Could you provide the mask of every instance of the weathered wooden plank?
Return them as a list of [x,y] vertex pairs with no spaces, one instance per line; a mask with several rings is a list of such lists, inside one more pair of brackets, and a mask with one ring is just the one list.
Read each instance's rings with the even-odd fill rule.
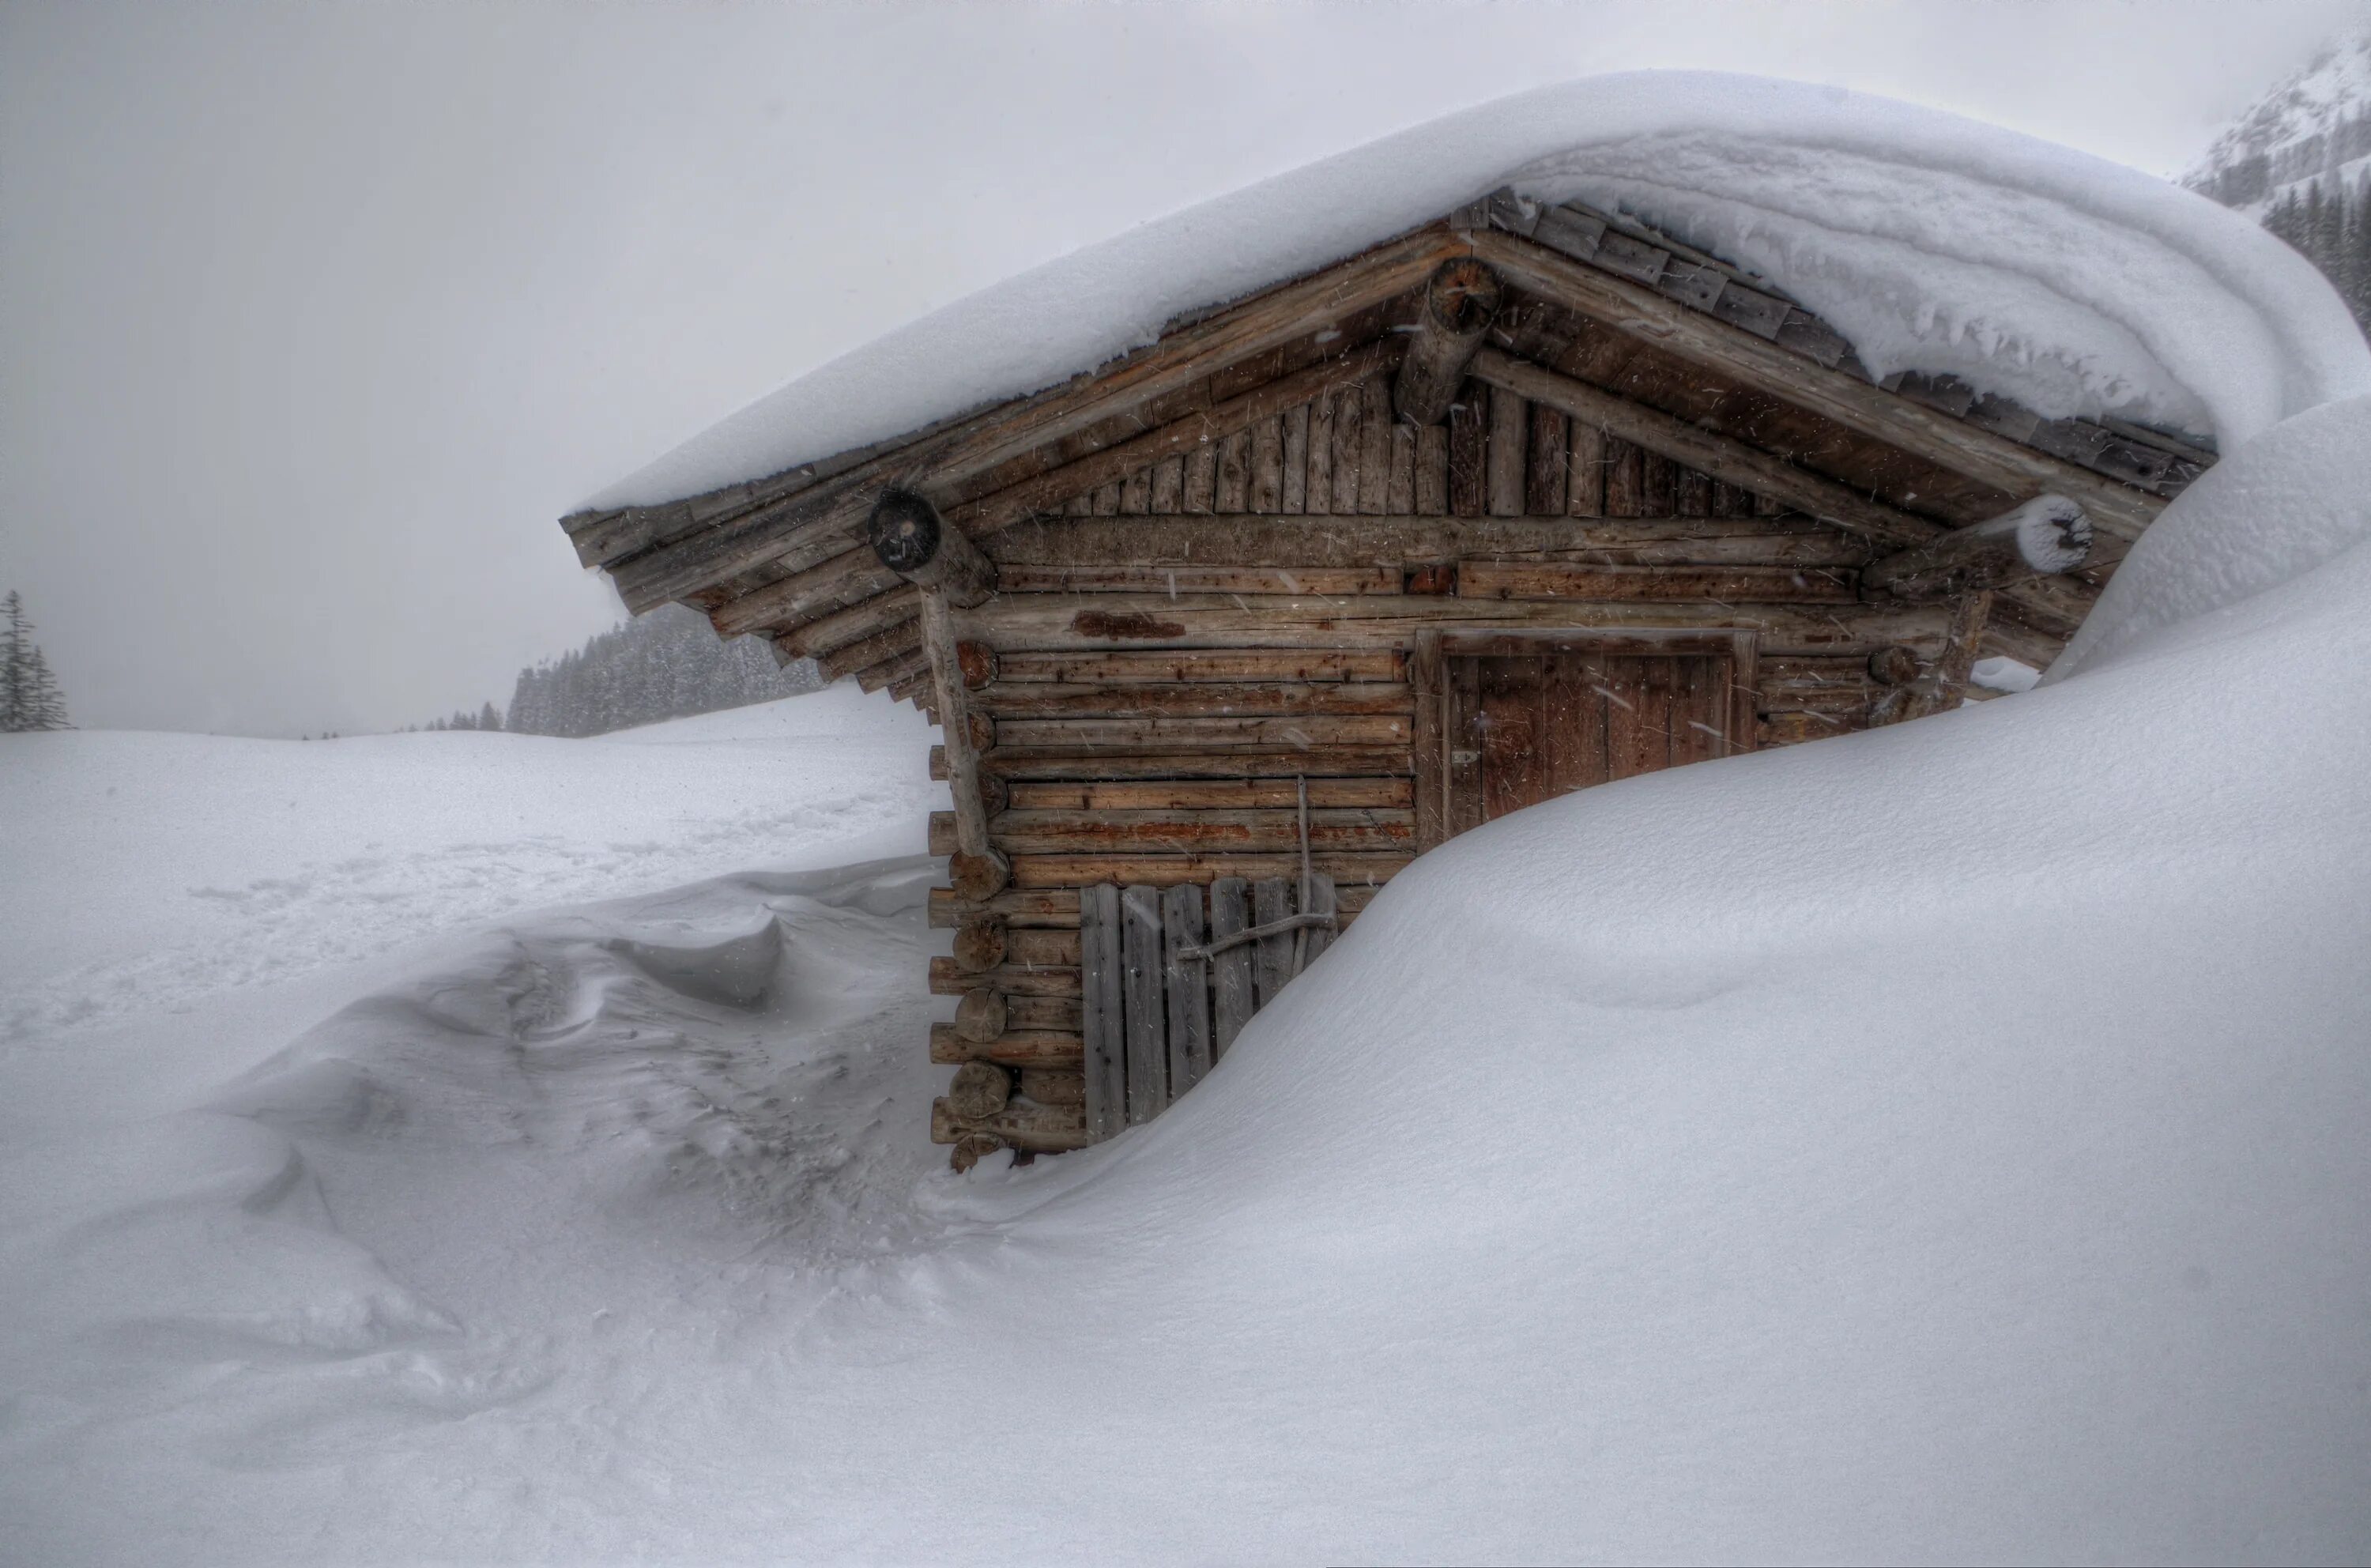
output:
[[[1163,888],[1183,882],[1205,883],[1220,875],[1251,878],[1298,876],[1300,866],[1298,854],[1215,853],[1174,855],[1057,855],[1023,857],[1015,864],[1015,882],[1023,886],[1075,888],[1123,877],[1131,882]],[[1379,886],[1412,859],[1413,854],[1343,854],[1313,852],[1313,868],[1331,875],[1345,893],[1355,886]]]
[[1150,466],[1151,484],[1149,512],[1157,515],[1175,514],[1182,510],[1184,459],[1181,454],[1166,457]]
[[1567,513],[1572,517],[1597,518],[1604,513],[1605,437],[1601,428],[1583,421],[1568,421]]
[[1481,517],[1488,512],[1488,459],[1487,390],[1468,378],[1458,401],[1452,406],[1449,416],[1448,479],[1449,512],[1459,517]]
[[1126,1077],[1126,1121],[1132,1125],[1149,1122],[1166,1107],[1169,1099],[1161,895],[1158,888],[1141,883],[1123,887],[1119,898],[1123,962],[1123,999]]
[[1405,684],[1324,681],[1309,683],[1243,684],[1200,681],[1168,685],[1136,682],[1066,684],[1029,682],[996,686],[974,695],[975,707],[998,720],[1058,717],[1138,717],[1162,715],[1285,716],[1308,713],[1355,715],[1406,713],[1412,709],[1409,691]]
[[[1642,514],[1644,489],[1644,453],[1636,444],[1599,429],[1604,454],[1604,471],[1602,502],[1604,515],[1610,518],[1632,518]],[[1576,418],[1577,424],[1591,422]]]
[[[991,825],[991,842],[1008,854],[1280,852],[1298,847],[1298,816],[1294,809],[1232,809],[1120,811],[1013,810],[1000,814]],[[1414,847],[1414,813],[1401,808],[1311,808],[1309,838],[1313,848],[1346,851],[1389,851]],[[929,821],[931,853],[945,853],[954,840],[952,813],[932,813]],[[1044,987],[1024,986],[1022,991],[1044,991]]]
[[983,612],[957,612],[961,634],[1006,650],[1086,648],[1156,640],[1207,648],[1315,645],[1336,650],[1405,646],[1417,629],[1475,620],[1516,628],[1735,629],[1759,631],[1771,652],[1834,652],[1899,641],[1925,651],[1938,646],[1949,615],[1937,605],[1810,605],[1684,602],[1523,601],[1417,595],[1371,595],[1307,600],[1271,595],[1250,606],[1222,596],[1154,600],[1122,595],[1081,599],[1019,594],[1001,599]]
[[1244,682],[1345,683],[1394,682],[1402,678],[1402,660],[1395,651],[1302,649],[1188,650],[1170,651],[1017,651],[1000,654],[999,691],[1024,683],[1086,685],[1190,682],[1233,683]]
[[1220,565],[1142,565],[1116,563],[1102,564],[1048,565],[1010,564],[1002,569],[1001,586],[1006,593],[1197,593],[1318,594],[1394,594],[1403,591],[1400,571],[1382,567],[1268,567]]
[[936,1064],[956,1064],[973,1060],[995,1062],[1012,1066],[1071,1067],[1081,1062],[1081,1036],[1058,1031],[1010,1030],[992,1041],[976,1042],[966,1039],[949,1023],[933,1023],[930,1032],[930,1059]]
[[1212,511],[1223,513],[1237,513],[1255,510],[1249,503],[1251,432],[1246,429],[1230,432],[1219,442]]
[[[1263,1008],[1270,1003],[1292,976],[1293,933],[1286,932],[1262,937],[1250,945],[1255,948],[1255,984],[1256,1005]],[[1285,919],[1292,914],[1290,885],[1283,876],[1269,876],[1253,883],[1254,926],[1266,926]]]
[[1167,1068],[1171,1100],[1183,1095],[1209,1073],[1213,1057],[1209,993],[1206,960],[1180,957],[1183,951],[1199,947],[1205,939],[1202,888],[1190,882],[1167,887],[1162,895],[1164,980],[1167,1006]]
[[[1369,568],[1451,561],[1468,555],[1522,555],[1558,559],[1602,558],[1606,564],[1859,564],[1875,553],[1868,538],[1808,519],[1639,518],[1601,519],[1385,516],[1309,521],[1245,515],[1149,520],[1051,519],[1021,525],[991,540],[991,555],[1005,574],[1016,568],[1125,563],[1146,571],[1169,568]],[[1169,579],[1147,576],[1151,592],[1169,593]]]
[[[1200,748],[1162,753],[1112,752],[1090,748],[1018,753],[992,753],[983,759],[983,772],[1002,780],[1057,780],[1068,782],[1267,778],[1305,777],[1371,777],[1405,772],[1410,764],[1408,748],[1395,744],[1382,746],[1338,746],[1258,752],[1222,752]],[[943,767],[938,747],[931,757],[934,773]],[[1937,616],[1936,640],[1939,644],[1941,619]]]
[[1704,517],[1713,514],[1713,478],[1699,469],[1683,467],[1676,471],[1674,486],[1674,513],[1687,517]]
[[836,680],[884,663],[919,651],[921,645],[921,629],[918,617],[908,619],[817,659],[818,665],[827,678]]
[[896,686],[914,676],[927,674],[930,667],[927,655],[919,647],[887,658],[877,663],[860,668],[853,675],[862,691],[869,693]]
[[1006,963],[1015,967],[1078,970],[1082,966],[1081,938],[1077,930],[1062,928],[1008,928]]
[[1250,428],[1249,437],[1247,499],[1244,510],[1256,513],[1275,513],[1282,512],[1284,433],[1282,414],[1273,415]]
[[1330,515],[1333,511],[1334,398],[1330,392],[1316,396],[1309,402],[1310,419],[1307,450],[1308,461],[1304,499],[1304,513],[1313,515]]
[[1123,967],[1118,888],[1107,883],[1080,890],[1079,899],[1082,1007],[1083,1107],[1089,1136],[1099,1141],[1116,1134],[1126,1120]]
[[1407,515],[1417,511],[1415,497],[1417,430],[1404,423],[1389,426],[1388,480],[1379,515]]
[[[1024,781],[1010,785],[1012,811],[1227,811],[1294,808],[1299,795],[1292,778],[1223,779],[1160,779],[1131,781]],[[1307,799],[1313,809],[1354,808],[1405,811],[1415,803],[1411,780],[1404,776],[1368,778],[1314,778],[1306,779]],[[1812,682],[1802,689],[1823,689]]]
[[1413,511],[1419,515],[1437,518],[1449,513],[1449,455],[1450,433],[1446,424],[1424,425],[1415,432],[1416,447],[1412,496]]
[[1510,517],[1524,514],[1529,421],[1528,403],[1521,395],[1493,383],[1490,388],[1487,468],[1487,510],[1491,515]]
[[1148,466],[1134,470],[1121,481],[1118,512],[1125,515],[1146,515],[1151,512],[1151,468]]
[[1281,443],[1278,466],[1278,501],[1276,510],[1288,515],[1303,513],[1307,493],[1311,409],[1305,402],[1286,410],[1281,417]]
[[1532,516],[1564,516],[1569,514],[1569,421],[1562,410],[1543,403],[1531,404],[1525,478],[1525,512]]
[[1191,514],[1209,514],[1214,508],[1218,465],[1218,441],[1206,436],[1184,452],[1185,468],[1182,502],[1182,512]]
[[1393,418],[1388,386],[1381,376],[1365,381],[1360,389],[1361,402],[1359,513],[1378,516],[1391,510],[1390,498]]
[[1018,1031],[1048,1031],[1073,1035],[1079,1034],[1082,1026],[1081,997],[1075,992],[1058,995],[1007,995],[1007,1034]]
[[1332,469],[1334,486],[1329,512],[1338,516],[1358,513],[1365,419],[1365,400],[1361,388],[1354,385],[1339,388],[1334,399]]
[[[1214,955],[1210,963],[1214,1007],[1212,1047],[1213,1062],[1222,1058],[1255,1009],[1253,943],[1241,943]],[[1220,877],[1210,883],[1211,939],[1214,943],[1249,928],[1248,885],[1242,877]]]
[[1304,714],[1284,717],[1160,716],[1117,719],[1017,719],[998,725],[998,749],[1007,754],[1033,750],[1174,751],[1183,749],[1294,751],[1324,747],[1405,745],[1412,729],[1405,714],[1375,715]]
[[919,616],[919,589],[902,583],[873,598],[774,635],[777,652],[792,657],[823,657],[904,621],[913,620]]
[[[2053,490],[2080,502],[2102,531],[2124,542],[2135,537],[2163,507],[2158,499],[2016,443],[1911,398],[1887,393],[1847,373],[1822,368],[1781,347],[1660,294],[1513,236],[1486,231],[1474,236],[1476,251],[1506,275],[1653,348],[1707,365],[1740,383],[2017,496]],[[2102,547],[2101,560],[2119,554]]]
[[1445,813],[1444,680],[1440,633],[1428,630],[1417,633],[1410,654],[1409,682],[1414,702],[1411,792],[1414,798],[1416,846],[1419,852],[1438,847],[1449,836]]
[[1770,604],[1804,603],[1853,603],[1858,596],[1853,573],[1846,570],[1751,566],[1608,566],[1547,561],[1510,561],[1473,559],[1460,563],[1458,593],[1463,597],[1527,600],[1579,599],[1608,602],[1691,600]]

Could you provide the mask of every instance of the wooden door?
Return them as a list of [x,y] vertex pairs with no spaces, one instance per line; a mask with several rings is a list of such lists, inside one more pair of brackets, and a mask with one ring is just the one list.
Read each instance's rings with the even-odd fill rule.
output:
[[1446,638],[1419,664],[1438,664],[1441,687],[1439,711],[1443,837],[1575,790],[1747,749],[1751,744],[1752,648],[1750,637],[1587,640],[1507,635]]

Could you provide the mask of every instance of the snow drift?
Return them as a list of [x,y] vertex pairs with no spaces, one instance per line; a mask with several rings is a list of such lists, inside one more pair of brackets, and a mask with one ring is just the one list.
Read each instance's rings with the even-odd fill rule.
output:
[[[718,881],[630,903],[512,919],[376,986],[188,1111],[132,1120],[105,1041],[77,1039],[74,1079],[29,1047],[6,1059],[10,1082],[93,1086],[6,1146],[0,1545],[29,1561],[375,1561],[2155,1559],[2359,1562],[2371,1548],[2371,998],[2361,980],[2370,944],[2370,548],[2345,529],[2359,479],[2332,452],[2371,447],[2371,398],[2289,421],[2178,501],[2134,554],[2129,629],[2032,693],[1909,725],[1623,781],[1518,813],[1417,861],[1162,1120],[1084,1155],[948,1176],[924,1141],[922,860]],[[2240,539],[2294,577],[2236,574],[2222,549]],[[114,1049],[185,1049],[179,1019]]]
[[2331,399],[2371,391],[2371,354],[2335,294],[2311,266],[2243,217],[2141,172],[1976,121],[1836,88],[1718,74],[1650,72],[1602,76],[1520,95],[1436,121],[1151,223],[1010,280],[913,322],[794,381],[590,500],[596,508],[669,501],[912,430],[965,409],[1046,386],[1151,340],[1170,317],[1324,265],[1509,182],[1526,195],[1620,207],[1690,242],[1759,271],[1841,329],[1873,371],[1949,372],[2053,415],[2112,413],[2207,430],[2233,448],[2281,419]]

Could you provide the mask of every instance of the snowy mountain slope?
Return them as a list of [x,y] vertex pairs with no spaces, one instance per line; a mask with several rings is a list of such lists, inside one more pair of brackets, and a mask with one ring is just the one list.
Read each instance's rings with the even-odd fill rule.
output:
[[[19,909],[38,908],[0,947],[0,1042],[122,1017],[367,955],[407,939],[548,904],[611,895],[783,860],[806,846],[879,825],[914,826],[927,804],[927,727],[917,713],[845,688],[582,742],[504,734],[404,734],[301,743],[108,731],[0,737],[0,820],[39,826],[8,836],[0,866]],[[653,750],[699,744],[696,757]]]
[[[0,1556],[47,1562],[1029,1560],[2360,1560],[2371,1548],[2371,1265],[2357,1241],[2371,1223],[2369,909],[2371,548],[2359,506],[2371,457],[2369,399],[2294,420],[2192,486],[2135,551],[2096,649],[2034,692],[1908,726],[1625,781],[1494,823],[1417,863],[1164,1119],[1088,1155],[951,1177],[922,1145],[920,864],[738,878],[510,923],[371,986],[265,1063],[226,1050],[224,1082],[167,1116],[123,1121],[133,1035],[100,1041],[16,1117],[1,1176]],[[2273,568],[2250,576],[2201,548],[2247,533]]]
[[2371,165],[2371,29],[2328,46],[2273,87],[2216,139],[2180,180],[2184,186],[2257,218],[2286,191],[2316,180],[2355,179]]
[[1510,182],[1525,195],[1626,206],[1648,221],[1752,267],[1834,322],[1872,369],[1949,372],[2050,413],[2109,412],[2214,433],[2227,451],[2290,413],[2371,389],[2371,354],[2319,274],[2255,226],[2140,171],[1942,112],[1822,86],[1708,73],[1642,71],[1568,82],[1453,114],[1151,223],[981,291],[808,373],[587,500],[588,508],[662,503],[909,432],[947,415],[1048,386],[1152,340],[1165,321],[1347,257]]

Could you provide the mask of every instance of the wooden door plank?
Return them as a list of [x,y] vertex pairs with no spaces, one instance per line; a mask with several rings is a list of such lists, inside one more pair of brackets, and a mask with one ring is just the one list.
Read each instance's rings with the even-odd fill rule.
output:
[[1519,516],[1525,513],[1525,476],[1527,464],[1528,405],[1524,398],[1496,386],[1490,389],[1487,469],[1487,511],[1494,516]]
[[1544,799],[1543,759],[1542,661],[1534,656],[1477,660],[1479,714],[1477,731],[1484,820],[1496,820]]
[[1079,906],[1082,987],[1081,1009],[1085,1083],[1085,1112],[1089,1136],[1099,1141],[1116,1134],[1127,1116],[1122,956],[1118,888],[1106,882],[1081,890]]
[[[1254,944],[1243,942],[1215,955],[1211,962],[1214,1001],[1212,1062],[1222,1058],[1256,1008]],[[1213,942],[1249,928],[1249,884],[1241,876],[1214,879],[1210,888],[1211,936]]]
[[1120,894],[1124,987],[1126,1079],[1126,1118],[1128,1125],[1141,1124],[1158,1115],[1168,1104],[1166,1010],[1162,982],[1164,963],[1161,893],[1156,887],[1141,884],[1126,887]]
[[[1261,938],[1255,944],[1255,984],[1256,1006],[1264,1008],[1271,1002],[1291,977],[1292,936],[1290,932]],[[1262,879],[1253,886],[1254,925],[1266,925],[1288,918],[1292,912],[1290,884],[1281,876]]]
[[1203,889],[1190,882],[1168,888],[1162,896],[1169,1099],[1174,1101],[1208,1074],[1212,1062],[1211,1014],[1208,959],[1180,957],[1185,949],[1198,948],[1204,941]]

